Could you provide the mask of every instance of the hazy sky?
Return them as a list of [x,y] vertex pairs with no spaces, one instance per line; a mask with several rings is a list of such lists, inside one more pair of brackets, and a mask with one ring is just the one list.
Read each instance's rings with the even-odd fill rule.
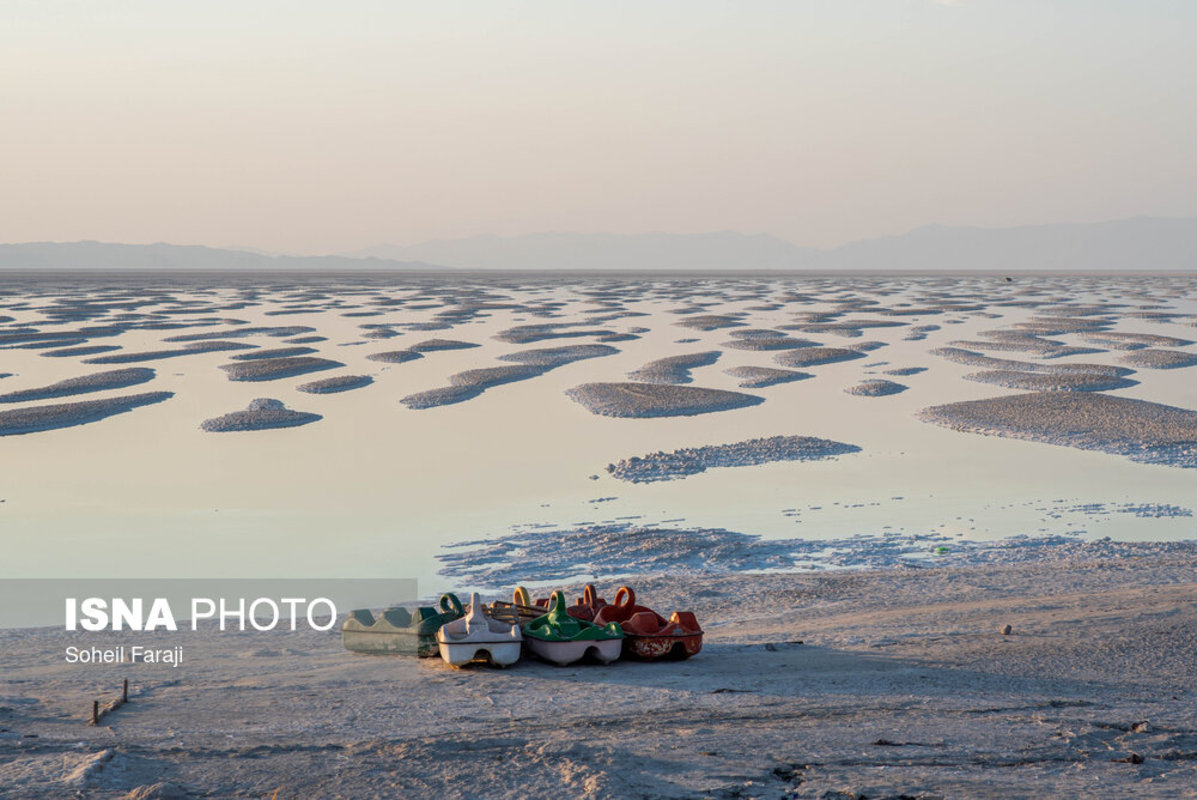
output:
[[90,240],[240,245],[303,253],[347,251],[368,245],[487,233],[760,231],[818,247],[928,223],[996,225],[1109,219],[1140,214],[1197,217],[1197,3],[1192,0],[787,0],[776,2],[690,0],[337,2],[6,0],[0,10],[0,241]]

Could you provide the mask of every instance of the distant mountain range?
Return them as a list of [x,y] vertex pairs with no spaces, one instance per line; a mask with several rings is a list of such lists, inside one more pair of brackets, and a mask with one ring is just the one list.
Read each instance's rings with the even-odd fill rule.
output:
[[0,269],[92,269],[115,270],[127,269],[206,270],[364,270],[387,269],[441,269],[436,265],[381,259],[371,257],[274,255],[257,251],[159,243],[143,245],[82,241],[68,243],[44,242],[17,244],[0,244]]
[[1197,219],[1141,217],[1104,223],[1043,225],[1000,228],[925,226],[900,235],[858,241],[828,250],[802,247],[768,235],[749,235],[731,232],[700,234],[604,234],[548,233],[503,237],[490,235],[433,241],[407,246],[382,245],[342,256],[285,256],[239,250],[163,244],[130,245],[93,242],[0,244],[0,268],[385,270],[389,269],[570,270],[611,271],[661,270],[970,271],[1197,271]]
[[610,234],[542,233],[509,237],[483,235],[460,239],[434,240],[410,246],[382,245],[349,254],[356,256],[425,261],[458,268],[497,269],[647,270],[652,269],[703,270],[756,269],[807,269],[823,254],[817,249],[798,246],[768,234],[750,235],[732,232],[716,232],[701,234]]

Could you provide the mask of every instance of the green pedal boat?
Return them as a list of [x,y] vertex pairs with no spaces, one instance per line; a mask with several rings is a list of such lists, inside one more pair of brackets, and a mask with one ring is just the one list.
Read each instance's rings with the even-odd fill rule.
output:
[[437,657],[440,649],[435,635],[442,626],[464,616],[465,611],[458,597],[452,593],[446,593],[440,598],[439,607],[418,607],[412,613],[401,607],[386,608],[377,619],[368,609],[352,610],[342,627],[342,644],[348,650],[362,653],[418,656],[422,658]]
[[524,624],[523,632],[526,645],[532,653],[545,660],[563,666],[589,657],[605,664],[616,660],[620,657],[624,635],[618,623],[601,626],[568,615],[564,592],[555,591],[551,597],[548,612]]

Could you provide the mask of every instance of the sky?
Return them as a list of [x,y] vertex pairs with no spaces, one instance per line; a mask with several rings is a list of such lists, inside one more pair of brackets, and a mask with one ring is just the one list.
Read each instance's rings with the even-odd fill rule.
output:
[[565,231],[621,233],[735,231],[772,234],[799,244],[826,247],[930,224],[997,226],[1106,220],[1138,215],[1197,216],[1197,3],[1187,0],[737,0],[316,1],[5,0],[0,18],[0,241],[163,241],[308,254],[348,252],[372,245],[477,235]]

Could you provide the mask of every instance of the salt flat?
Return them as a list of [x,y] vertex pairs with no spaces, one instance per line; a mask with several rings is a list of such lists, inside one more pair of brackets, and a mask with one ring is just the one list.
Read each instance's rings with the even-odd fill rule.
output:
[[[347,653],[331,633],[199,634],[185,640],[185,666],[81,667],[61,664],[64,633],[41,629],[0,631],[7,667],[0,677],[0,786],[10,798],[256,797],[635,798],[882,798],[1197,797],[1197,597],[1193,546],[1107,545],[1046,547],[1031,561],[940,568],[636,578],[637,596],[661,609],[691,608],[706,628],[706,646],[686,662],[567,667],[525,661],[508,670],[453,669],[438,661]],[[85,724],[93,697],[112,697],[124,676],[131,679],[132,702],[92,726]]]

